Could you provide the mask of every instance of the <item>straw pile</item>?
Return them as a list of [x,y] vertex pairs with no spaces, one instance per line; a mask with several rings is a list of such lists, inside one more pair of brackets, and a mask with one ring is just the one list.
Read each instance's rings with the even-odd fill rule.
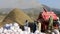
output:
[[26,20],[30,21],[28,22],[33,22],[33,20],[26,14],[21,10],[19,9],[15,9],[11,11],[5,18],[2,23],[3,23],[3,24],[16,22],[20,24],[20,25],[24,25]]

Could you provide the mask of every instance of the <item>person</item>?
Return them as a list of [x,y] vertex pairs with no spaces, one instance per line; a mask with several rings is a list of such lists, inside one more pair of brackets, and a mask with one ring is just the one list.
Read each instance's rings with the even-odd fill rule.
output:
[[59,27],[59,32],[60,30],[60,24],[59,17],[56,19],[58,19]]
[[25,26],[28,26],[29,21],[27,19],[25,22]]
[[53,22],[53,27],[54,27],[53,31],[55,34],[59,34],[59,17],[58,20]]
[[33,34],[36,30],[36,24],[34,23],[30,23],[29,22],[28,27],[30,27],[31,32],[33,32]]

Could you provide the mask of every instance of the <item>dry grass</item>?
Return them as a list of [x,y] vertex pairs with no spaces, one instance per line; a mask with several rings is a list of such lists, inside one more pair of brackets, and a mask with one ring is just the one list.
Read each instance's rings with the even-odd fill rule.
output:
[[4,25],[5,24],[1,22],[4,20],[4,19],[6,15],[0,15],[0,27]]

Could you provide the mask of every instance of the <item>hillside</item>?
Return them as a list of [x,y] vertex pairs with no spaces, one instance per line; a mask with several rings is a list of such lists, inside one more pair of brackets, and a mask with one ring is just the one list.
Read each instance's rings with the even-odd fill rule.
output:
[[42,6],[46,8],[50,11],[51,10],[55,12],[56,14],[60,14],[60,9],[54,8],[52,8],[48,6],[42,4]]
[[[38,6],[34,8],[22,9],[25,13],[26,13],[31,17],[35,18],[36,19],[41,11],[43,10],[43,7],[48,9],[50,11],[51,10],[55,12],[59,17],[60,15],[60,9],[54,8],[52,8],[48,6],[41,4],[43,5]],[[12,10],[14,9],[12,8],[1,8],[0,10],[0,14],[7,14]],[[20,9],[20,8],[19,7],[19,9]]]

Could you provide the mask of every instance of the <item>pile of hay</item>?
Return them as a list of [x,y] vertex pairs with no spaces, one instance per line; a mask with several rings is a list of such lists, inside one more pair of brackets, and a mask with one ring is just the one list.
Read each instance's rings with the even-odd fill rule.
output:
[[3,24],[16,22],[20,24],[20,25],[24,25],[26,20],[30,21],[28,22],[33,22],[33,20],[26,14],[21,10],[19,9],[13,9],[5,18],[2,23]]

